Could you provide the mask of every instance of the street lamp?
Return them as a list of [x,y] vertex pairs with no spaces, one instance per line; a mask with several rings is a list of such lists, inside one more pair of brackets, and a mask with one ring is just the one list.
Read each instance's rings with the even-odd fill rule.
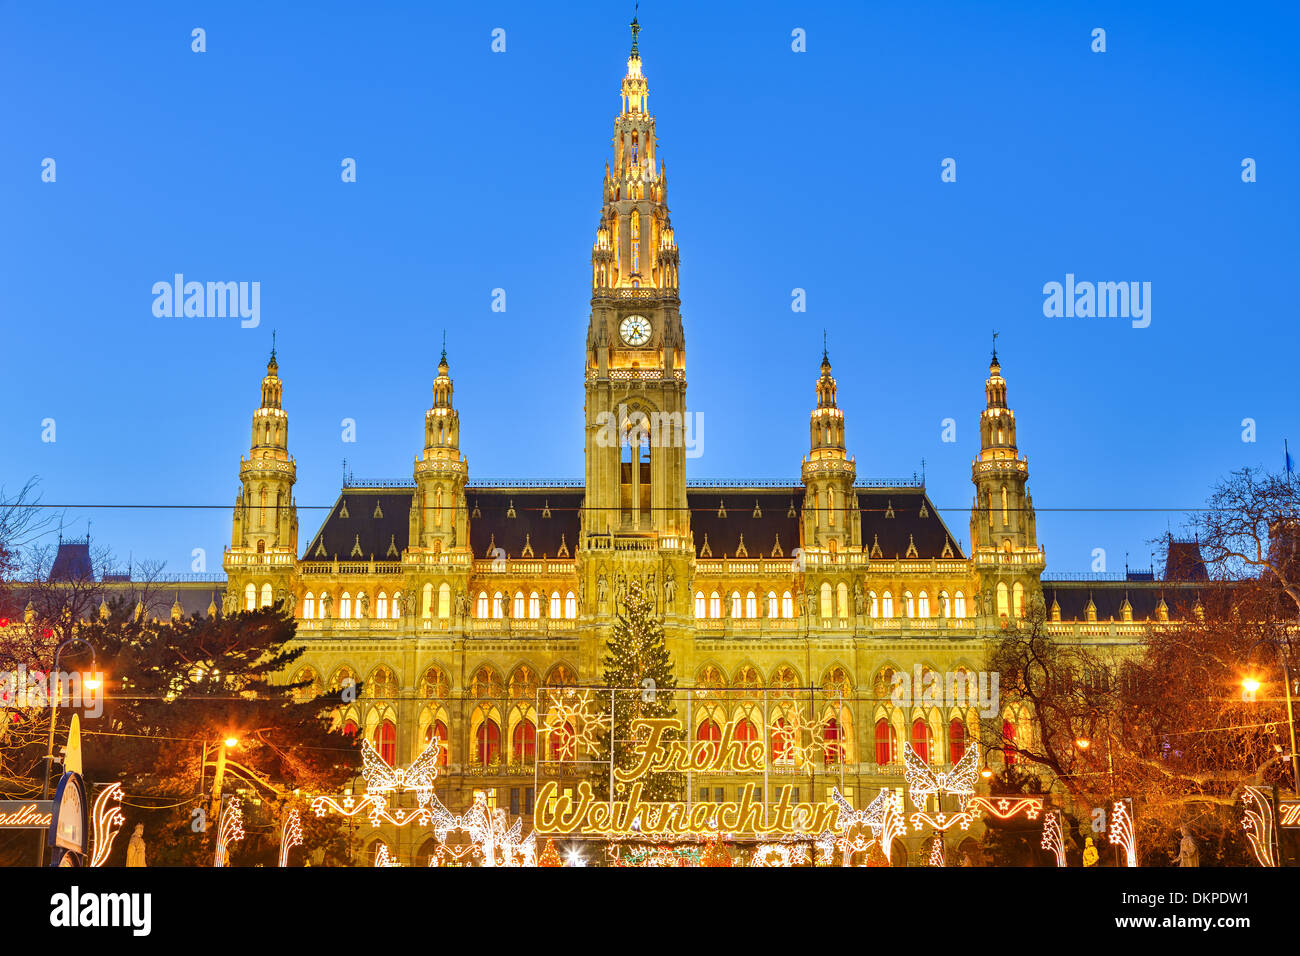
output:
[[[97,660],[95,648],[84,638],[74,635],[65,639],[55,646],[53,661],[53,681],[51,699],[51,712],[42,793],[42,800],[48,800],[51,770],[54,754],[54,745],[58,706],[61,696],[59,661],[63,649],[71,644],[78,643],[83,644],[91,651],[93,669]],[[38,856],[38,866],[44,866],[46,835],[41,832]],[[98,681],[93,679],[84,685],[94,690],[98,685]]]
[[[1260,644],[1266,643],[1272,646],[1283,667],[1288,724],[1291,752],[1291,763],[1295,792],[1300,796],[1300,764],[1297,760],[1296,742],[1291,689],[1291,680],[1288,660],[1280,641],[1275,637],[1263,637],[1256,641],[1246,652],[1247,660]],[[1243,688],[1252,693],[1259,688],[1260,684],[1256,678],[1248,678],[1243,681]]]

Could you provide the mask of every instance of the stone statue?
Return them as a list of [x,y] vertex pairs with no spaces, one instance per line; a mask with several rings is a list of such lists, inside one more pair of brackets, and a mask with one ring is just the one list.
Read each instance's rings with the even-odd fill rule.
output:
[[328,591],[321,593],[320,604],[321,618],[329,618],[332,605],[332,594]]
[[854,586],[854,600],[855,614],[862,616],[865,612],[865,603],[864,594],[860,582],[855,581]]
[[127,846],[126,867],[146,867],[146,849],[143,834],[143,824],[137,823]]
[[669,571],[666,578],[664,586],[665,605],[667,610],[671,610],[675,609],[676,582],[673,573]]
[[608,600],[608,587],[605,575],[602,571],[598,578],[597,584],[598,600],[602,605]]
[[1199,848],[1187,827],[1181,829],[1182,836],[1179,847],[1178,862],[1178,867],[1199,867]]
[[1083,853],[1083,867],[1092,867],[1097,865],[1099,854],[1096,848],[1092,837],[1087,837],[1085,841],[1085,847]]
[[370,618],[370,599],[368,593],[362,592],[359,599],[361,614],[363,618]]
[[579,609],[585,607],[585,579],[579,579],[577,587],[577,601]]

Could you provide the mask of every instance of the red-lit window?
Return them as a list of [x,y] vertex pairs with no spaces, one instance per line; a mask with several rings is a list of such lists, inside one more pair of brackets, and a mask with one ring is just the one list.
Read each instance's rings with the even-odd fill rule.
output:
[[343,726],[342,732],[351,736],[355,736],[358,732],[359,728],[355,721],[348,719]]
[[481,722],[475,734],[477,760],[480,765],[490,765],[498,759],[500,744],[500,730],[495,721],[488,719]]
[[743,745],[747,745],[752,742],[759,740],[758,732],[754,723],[748,719],[742,719],[736,725],[734,731],[734,738]]
[[955,763],[961,760],[966,751],[966,728],[964,722],[960,719],[955,719],[950,722],[949,731],[949,742],[950,762]]
[[896,733],[892,724],[884,719],[879,719],[875,726],[875,762],[880,765],[886,765],[894,763],[896,759],[897,747]]
[[929,762],[930,756],[930,733],[928,725],[923,719],[916,719],[912,726],[912,748],[922,761]]
[[1005,742],[1003,750],[1004,760],[1007,765],[1016,763],[1016,755],[1013,743],[1017,737],[1015,725],[1010,721],[1004,720],[1002,734]]
[[426,745],[436,737],[439,742],[439,750],[437,762],[438,766],[447,766],[449,758],[448,739],[448,730],[446,724],[438,719],[426,728],[425,739]]
[[512,760],[516,761],[531,762],[535,760],[536,736],[536,727],[530,720],[521,720],[515,727],[512,736]]
[[574,729],[571,723],[566,722],[562,729],[558,728],[550,732],[550,755],[553,760],[562,761],[574,760],[576,753],[576,743],[574,737]]
[[789,764],[793,762],[796,743],[794,736],[788,728],[788,724],[784,718],[778,718],[775,722],[771,736],[771,743],[772,759],[774,763],[783,764]]
[[718,724],[710,719],[701,723],[697,731],[697,741],[701,742],[701,746],[697,748],[697,752],[703,751],[707,756],[709,760],[716,760],[720,750],[721,730]]
[[837,764],[842,758],[842,749],[840,729],[838,721],[832,717],[827,719],[824,728],[825,757],[824,761],[826,765]]
[[394,723],[384,719],[376,729],[374,736],[374,746],[383,760],[392,767],[396,761],[396,728]]

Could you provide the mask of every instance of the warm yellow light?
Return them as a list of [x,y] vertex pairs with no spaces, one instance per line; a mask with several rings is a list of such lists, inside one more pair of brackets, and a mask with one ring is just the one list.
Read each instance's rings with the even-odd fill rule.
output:
[[91,677],[87,677],[83,682],[84,687],[89,690],[96,690],[101,686],[101,682],[97,678]]
[[985,767],[980,771],[982,778],[988,779],[993,776],[993,772],[989,767]]
[[1250,694],[1256,693],[1259,689],[1261,685],[1257,679],[1250,677],[1243,679],[1242,684],[1245,691]]
[[224,743],[227,748],[231,748],[235,747],[238,743],[238,738],[230,736],[224,739]]
[[1077,747],[1081,750],[1086,750],[1090,747],[1091,741],[1086,738],[1078,738],[1075,742]]

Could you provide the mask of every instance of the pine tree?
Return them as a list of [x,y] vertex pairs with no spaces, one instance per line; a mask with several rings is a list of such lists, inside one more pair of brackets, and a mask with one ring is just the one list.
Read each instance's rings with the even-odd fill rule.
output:
[[[592,770],[592,787],[601,800],[609,799],[611,746],[614,768],[632,769],[638,761],[635,746],[638,721],[648,718],[669,718],[677,716],[673,692],[676,687],[673,665],[664,638],[662,623],[656,617],[638,582],[632,582],[607,644],[607,653],[604,659],[604,686],[613,690],[613,741],[607,729],[597,745],[597,763]],[[683,798],[685,779],[681,772],[650,772],[638,781],[642,786],[642,799],[648,801],[675,801]],[[626,800],[631,785],[615,781],[614,800]],[[675,727],[661,738],[665,743],[685,739],[680,727]],[[603,724],[608,729],[610,693],[602,695],[605,710]],[[640,728],[639,736],[645,737],[645,728]]]

